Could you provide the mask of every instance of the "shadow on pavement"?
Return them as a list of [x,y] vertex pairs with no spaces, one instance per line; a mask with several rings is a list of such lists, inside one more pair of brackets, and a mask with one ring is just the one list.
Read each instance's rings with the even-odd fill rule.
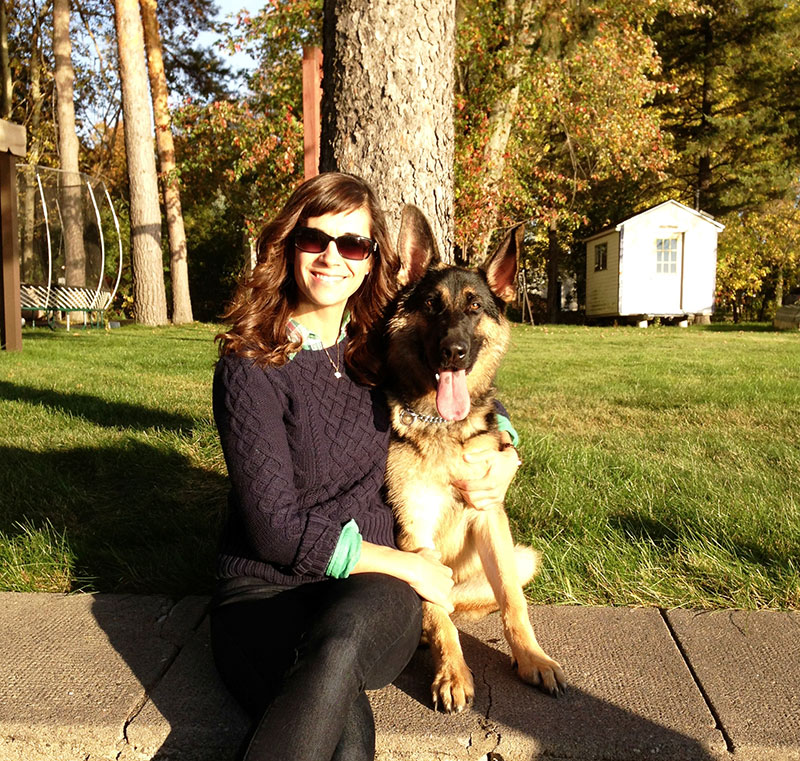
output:
[[177,603],[167,598],[132,596],[123,601],[117,595],[102,595],[95,598],[91,612],[111,644],[125,662],[140,686],[140,699],[133,703],[125,724],[119,761],[138,761],[142,758],[167,759],[174,761],[224,761],[232,759],[246,731],[246,720],[218,679],[212,662],[205,616],[208,604],[208,597],[185,598]]
[[[521,682],[512,669],[508,655],[495,648],[502,636],[498,628],[498,637],[485,642],[461,631],[461,640],[466,660],[474,672],[476,697],[472,710],[482,717],[481,730],[495,734],[499,745],[497,749],[507,761],[540,758],[629,761],[653,758],[663,761],[717,761],[725,752],[724,745],[709,748],[697,737],[691,736],[691,718],[682,732],[665,726],[673,712],[682,713],[683,705],[671,705],[673,711],[661,716],[654,705],[626,705],[635,692],[613,682],[622,675],[609,674],[607,694],[599,695],[596,687],[592,693],[581,687],[583,675],[570,668],[569,662],[563,664],[572,682],[566,693],[556,698]],[[419,649],[409,666],[395,682],[395,686],[425,710],[422,720],[430,722],[432,736],[448,733],[448,725],[461,719],[434,712],[431,707],[430,686],[434,673],[431,655],[427,649]],[[670,704],[670,695],[663,695],[664,704]],[[700,734],[712,735],[707,726]],[[654,683],[652,692],[658,693],[659,686]],[[633,680],[641,680],[641,675],[631,675]]]

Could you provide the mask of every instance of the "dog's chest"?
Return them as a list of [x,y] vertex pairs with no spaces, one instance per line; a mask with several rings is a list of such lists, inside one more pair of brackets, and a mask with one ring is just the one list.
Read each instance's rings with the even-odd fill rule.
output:
[[463,543],[468,521],[468,511],[459,492],[452,484],[453,480],[463,477],[463,445],[458,441],[446,438],[413,441],[393,437],[389,449],[386,480],[388,499],[398,523],[398,542],[401,549],[417,549],[421,547],[435,547],[442,551],[450,536],[460,536]]

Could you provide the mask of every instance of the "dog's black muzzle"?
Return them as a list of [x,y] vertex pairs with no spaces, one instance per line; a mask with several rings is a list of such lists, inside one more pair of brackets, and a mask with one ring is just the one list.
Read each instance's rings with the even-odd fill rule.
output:
[[469,342],[462,337],[447,335],[440,343],[440,367],[444,369],[463,369],[465,366],[465,361],[468,356],[469,350]]

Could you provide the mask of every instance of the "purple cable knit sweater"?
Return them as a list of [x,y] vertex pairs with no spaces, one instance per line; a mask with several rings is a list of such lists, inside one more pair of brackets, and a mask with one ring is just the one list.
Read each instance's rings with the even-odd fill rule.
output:
[[232,486],[218,565],[218,578],[255,577],[274,584],[291,585],[322,579],[344,525],[354,518],[365,541],[394,547],[393,515],[381,495],[390,428],[387,406],[382,394],[355,384],[346,374],[337,380],[325,351],[304,350],[283,367],[264,370],[251,361],[234,355],[221,357],[214,376],[213,409]]

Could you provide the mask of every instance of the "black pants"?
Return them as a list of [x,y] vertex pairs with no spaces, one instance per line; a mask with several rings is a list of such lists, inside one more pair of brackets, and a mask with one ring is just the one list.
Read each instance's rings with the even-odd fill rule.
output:
[[287,589],[271,597],[234,602],[214,608],[211,617],[212,646],[216,665],[227,687],[253,718],[254,725],[239,758],[248,761],[279,759],[283,761],[370,761],[374,758],[375,730],[371,708],[364,689],[378,689],[393,681],[409,661],[419,642],[421,627],[421,600],[405,582],[383,574],[358,574],[342,580],[328,580]]

